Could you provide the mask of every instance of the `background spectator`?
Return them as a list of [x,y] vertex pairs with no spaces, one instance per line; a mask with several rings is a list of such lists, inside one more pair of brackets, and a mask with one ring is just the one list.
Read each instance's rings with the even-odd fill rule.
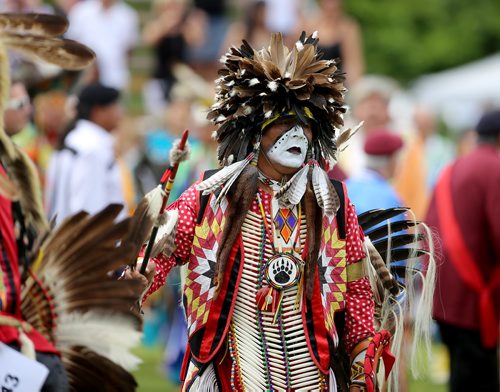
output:
[[449,351],[451,363],[450,376],[450,391],[499,391],[499,366],[497,353],[499,332],[500,286],[500,138],[500,109],[484,114],[477,126],[479,146],[471,153],[460,158],[444,170],[436,186],[427,216],[427,223],[439,232],[442,243],[442,262],[438,264],[437,283],[434,302],[434,317],[438,323],[442,338]]
[[126,90],[129,82],[129,73],[128,64],[130,52],[138,41],[138,17],[136,11],[121,0],[85,0],[78,3],[72,7],[68,15],[70,26],[67,32],[67,37],[78,41],[86,45],[96,52],[96,63],[88,77],[90,81],[99,81],[103,84],[121,90]]
[[[351,17],[346,14],[343,7],[342,0],[319,0],[318,3],[319,8],[312,17],[307,17],[305,24],[305,29],[310,32],[317,31],[320,33],[320,38],[319,47],[324,54],[324,58],[340,60],[340,67],[346,74],[346,83],[348,87],[352,87],[359,81],[363,74],[365,69],[363,52],[362,37],[359,24]],[[287,8],[292,6],[287,4]]]
[[379,130],[375,130],[368,135],[364,144],[364,150],[367,156],[366,167],[360,174],[349,178],[345,182],[348,189],[351,200],[355,206],[358,214],[368,211],[375,208],[389,208],[402,206],[402,201],[390,183],[396,172],[398,153],[403,146],[403,141],[401,137],[388,130],[383,129]]
[[395,180],[395,187],[402,198],[405,206],[410,207],[418,219],[422,219],[424,216],[428,207],[430,195],[439,174],[445,165],[446,165],[455,157],[455,149],[451,142],[439,134],[437,120],[435,114],[428,108],[421,106],[417,106],[414,111],[413,119],[415,129],[413,133],[409,135],[408,146],[401,161],[397,176]]
[[[111,203],[120,203],[126,205],[120,168],[116,161],[114,142],[112,132],[118,127],[123,115],[123,109],[119,101],[120,94],[118,90],[98,84],[92,84],[85,87],[78,96],[77,115],[75,122],[68,127],[68,132],[62,135],[58,150],[51,158],[47,174],[45,202],[49,218],[55,218],[59,222],[69,215],[83,210],[91,213],[95,213]],[[126,215],[126,209],[120,214]]]

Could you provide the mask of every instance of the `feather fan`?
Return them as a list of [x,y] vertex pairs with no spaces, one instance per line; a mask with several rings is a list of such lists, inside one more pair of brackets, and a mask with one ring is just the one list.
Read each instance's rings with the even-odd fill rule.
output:
[[[112,390],[111,380],[119,375],[125,375],[127,390],[133,390],[135,383],[125,369],[133,369],[140,361],[128,351],[140,340],[141,320],[131,309],[140,296],[141,288],[138,282],[131,280],[115,280],[110,273],[129,261],[130,255],[127,248],[119,245],[131,232],[130,218],[116,224],[115,219],[123,207],[117,205],[110,205],[94,216],[82,212],[67,218],[47,238],[40,248],[38,258],[34,265],[36,269],[25,282],[22,295],[22,310],[24,318],[43,334],[61,350],[63,361],[70,376],[72,390],[93,390],[95,379],[102,379],[104,369],[110,373],[98,390]],[[86,388],[79,388],[84,382],[88,383]],[[89,376],[85,381],[80,378],[85,374]]]
[[131,392],[136,390],[137,384],[133,376],[128,372],[113,362],[81,345],[61,349],[62,359],[66,369],[67,369],[69,382],[73,391],[113,392],[117,391],[124,392]]
[[[387,329],[393,334],[392,345],[392,351],[396,354],[400,352],[405,325],[403,312],[407,312],[415,317],[412,334],[414,339],[411,354],[413,375],[418,374],[417,368],[416,346],[422,344],[430,356],[431,308],[435,282],[435,261],[433,257],[433,243],[430,231],[425,225],[415,220],[402,220],[391,222],[389,220],[407,213],[412,214],[408,208],[392,208],[386,210],[382,209],[372,210],[359,215],[358,220],[361,227],[365,233],[368,258],[368,262],[366,266],[374,294],[375,304],[375,319],[378,329]],[[389,390],[393,390],[392,386],[397,386],[398,374],[397,370],[392,370],[389,383]],[[427,248],[421,249],[424,244]]]

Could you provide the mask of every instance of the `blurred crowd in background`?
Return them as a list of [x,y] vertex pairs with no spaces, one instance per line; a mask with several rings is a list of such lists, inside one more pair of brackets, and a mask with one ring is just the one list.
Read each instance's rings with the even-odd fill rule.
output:
[[[171,201],[196,180],[202,170],[217,167],[215,144],[211,137],[213,127],[204,116],[212,103],[220,58],[231,45],[238,45],[243,38],[255,48],[267,46],[271,32],[281,31],[291,47],[302,31],[318,31],[324,58],[340,59],[340,67],[346,73],[347,101],[350,108],[345,118],[346,127],[363,126],[352,138],[331,175],[348,182],[352,188],[351,196],[360,211],[370,208],[370,198],[374,206],[387,207],[397,204],[411,207],[418,220],[425,218],[433,189],[442,169],[456,158],[467,154],[476,147],[474,127],[483,112],[500,106],[500,57],[499,46],[470,59],[469,65],[457,61],[452,70],[428,68],[439,73],[408,79],[408,73],[375,74],[369,60],[378,54],[389,57],[399,34],[392,35],[386,46],[370,47],[377,30],[360,22],[372,12],[367,8],[364,17],[355,17],[341,0],[133,0],[56,0],[52,2],[37,0],[4,0],[0,2],[2,12],[40,12],[66,15],[70,23],[66,36],[88,45],[96,54],[95,64],[82,72],[69,72],[16,55],[11,64],[13,83],[5,120],[7,130],[38,165],[43,183],[48,214],[61,213],[60,207],[54,208],[55,199],[77,199],[87,186],[90,197],[97,198],[97,175],[113,177],[116,195],[105,194],[106,202],[123,201],[130,212],[145,193],[155,187],[168,163],[168,153],[174,140],[186,128],[190,130],[191,159],[180,167]],[[166,344],[165,371],[174,381],[178,374],[185,340],[180,300],[179,275],[176,271],[146,311],[145,345]],[[53,188],[64,174],[62,159],[79,153],[80,146],[84,154],[95,147],[117,164],[101,173],[96,162],[95,178],[79,180],[75,196]],[[84,146],[94,124],[109,132],[113,140],[97,137],[93,146]],[[369,170],[382,173],[383,189],[377,184],[375,190],[385,193],[378,198],[366,191],[369,181],[375,181]],[[382,7],[378,2],[363,2],[365,7]],[[64,206],[69,213],[80,205]],[[405,25],[403,20],[399,29],[404,38]],[[81,163],[89,165],[89,155]]]

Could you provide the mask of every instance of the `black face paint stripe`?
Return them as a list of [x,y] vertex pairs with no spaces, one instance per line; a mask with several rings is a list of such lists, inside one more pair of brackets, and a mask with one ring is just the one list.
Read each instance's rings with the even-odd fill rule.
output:
[[[305,141],[307,144],[307,149],[309,145],[309,142],[305,134],[304,128],[301,126],[296,124],[287,130],[283,132],[276,138],[271,147],[268,151],[269,152],[273,151],[278,148],[279,145],[283,142],[284,142],[284,136],[295,128],[299,128],[302,132],[302,137]],[[287,137],[290,138],[290,137],[291,136]]]

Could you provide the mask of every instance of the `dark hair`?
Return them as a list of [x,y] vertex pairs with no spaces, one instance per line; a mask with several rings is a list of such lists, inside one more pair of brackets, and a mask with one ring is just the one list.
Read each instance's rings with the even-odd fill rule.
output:
[[65,140],[67,136],[75,127],[78,120],[91,120],[92,109],[95,107],[103,107],[117,103],[120,97],[120,93],[117,89],[103,85],[99,83],[92,83],[83,88],[78,95],[78,102],[76,108],[76,115],[74,119],[67,124],[60,136],[56,145],[56,149],[59,150],[63,149],[65,145]]
[[498,141],[498,137],[500,133],[500,109],[496,109],[487,112],[482,116],[478,123],[476,127],[476,131],[478,135],[478,142],[485,144],[494,144]]
[[266,8],[266,2],[263,0],[258,0],[253,2],[246,8],[245,17],[245,30],[244,39],[251,42],[253,37],[254,32],[257,25],[257,13],[262,10]]

